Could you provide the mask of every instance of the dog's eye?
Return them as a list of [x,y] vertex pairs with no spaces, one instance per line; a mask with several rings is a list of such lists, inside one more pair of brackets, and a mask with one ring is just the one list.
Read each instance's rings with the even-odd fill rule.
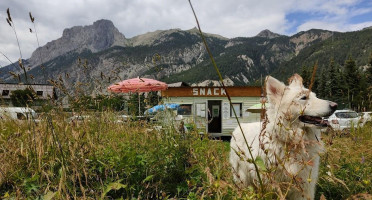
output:
[[302,100],[307,100],[309,98],[306,96],[307,95],[303,96],[299,99]]

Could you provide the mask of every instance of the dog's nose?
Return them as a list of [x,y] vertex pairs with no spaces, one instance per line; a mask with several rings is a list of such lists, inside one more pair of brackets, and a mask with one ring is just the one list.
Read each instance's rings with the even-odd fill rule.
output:
[[334,102],[329,101],[329,105],[331,110],[332,110],[332,114],[337,108],[338,104]]

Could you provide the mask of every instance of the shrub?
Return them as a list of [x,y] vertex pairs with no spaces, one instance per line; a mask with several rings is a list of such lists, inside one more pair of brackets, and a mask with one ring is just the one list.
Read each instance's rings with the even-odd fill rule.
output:
[[34,91],[28,88],[27,88],[23,90],[15,90],[10,94],[10,98],[13,105],[13,106],[20,107],[25,107],[28,105],[30,105],[35,98],[34,97]]

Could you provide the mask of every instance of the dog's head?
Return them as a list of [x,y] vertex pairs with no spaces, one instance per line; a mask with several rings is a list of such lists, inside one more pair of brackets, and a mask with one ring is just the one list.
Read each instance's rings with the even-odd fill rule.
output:
[[326,126],[326,124],[321,118],[331,115],[337,108],[337,104],[333,102],[317,98],[315,94],[308,89],[304,87],[302,81],[303,81],[302,77],[296,74],[289,79],[289,86],[286,86],[285,84],[270,76],[266,77],[266,91],[268,100],[271,106],[268,108],[267,113],[270,120],[280,117],[284,123],[287,121],[293,124],[293,123],[297,122],[301,124],[309,125],[314,126]]

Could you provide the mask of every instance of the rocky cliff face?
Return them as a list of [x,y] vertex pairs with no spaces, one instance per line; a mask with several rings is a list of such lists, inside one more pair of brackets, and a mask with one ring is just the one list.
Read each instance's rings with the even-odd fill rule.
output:
[[87,49],[93,52],[98,52],[104,50],[113,46],[124,46],[128,45],[128,42],[124,35],[120,33],[111,21],[102,19],[95,22],[91,25],[87,26],[77,26],[70,28],[64,30],[62,37],[56,40],[49,42],[44,46],[39,48],[34,51],[31,57],[28,61],[32,67],[39,65],[43,62],[46,62],[71,51],[81,52],[82,50]]
[[313,42],[318,40],[319,41],[325,40],[331,37],[333,33],[330,31],[318,30],[314,29],[306,32],[302,32],[298,33],[291,37],[290,42],[294,43],[296,45],[295,48],[295,52],[297,56],[299,52],[306,47],[311,45]]

